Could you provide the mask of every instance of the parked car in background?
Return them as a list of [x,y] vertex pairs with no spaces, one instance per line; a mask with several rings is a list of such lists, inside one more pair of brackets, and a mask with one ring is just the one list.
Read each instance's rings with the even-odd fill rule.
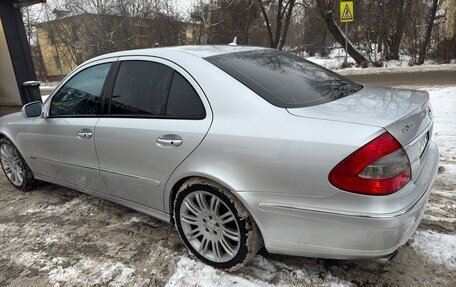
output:
[[438,152],[431,138],[433,123],[429,97],[426,92],[363,86],[296,56],[272,49],[236,46],[186,46],[117,52],[97,57],[82,64],[66,77],[43,104],[36,102],[24,106],[22,112],[0,118],[0,155],[2,167],[11,183],[19,189],[30,190],[38,180],[62,185],[109,200],[175,224],[183,241],[193,254],[204,262],[218,268],[233,270],[240,268],[263,246],[271,253],[342,259],[388,256],[409,239],[420,222],[437,172]]

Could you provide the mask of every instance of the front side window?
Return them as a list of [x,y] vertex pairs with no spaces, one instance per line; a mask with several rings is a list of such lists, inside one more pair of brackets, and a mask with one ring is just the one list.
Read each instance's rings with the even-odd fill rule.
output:
[[144,61],[125,61],[121,63],[113,90],[109,111],[110,115],[151,116],[158,116],[163,114],[167,93],[173,72],[171,68],[159,63]]
[[104,84],[111,66],[111,63],[106,63],[87,68],[77,74],[64,84],[52,99],[51,103],[50,114],[51,117],[73,116],[89,116],[99,114],[99,105]]

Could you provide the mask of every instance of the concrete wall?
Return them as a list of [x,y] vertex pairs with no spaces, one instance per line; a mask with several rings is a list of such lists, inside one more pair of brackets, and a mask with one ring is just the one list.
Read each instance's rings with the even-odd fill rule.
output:
[[0,19],[0,106],[5,105],[22,105],[21,100],[11,60],[6,40],[4,33],[3,26]]

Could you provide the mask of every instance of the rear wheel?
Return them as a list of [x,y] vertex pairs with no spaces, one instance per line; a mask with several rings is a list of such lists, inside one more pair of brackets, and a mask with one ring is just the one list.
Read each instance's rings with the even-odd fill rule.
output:
[[242,267],[255,255],[262,245],[261,235],[255,223],[248,212],[238,199],[233,196],[228,190],[214,183],[201,179],[190,179],[181,187],[176,197],[174,209],[174,216],[177,229],[182,239],[191,252],[202,261],[217,268],[233,271]]
[[36,181],[33,176],[33,174],[15,146],[6,138],[2,138],[0,141],[0,162],[3,170],[7,178],[13,186],[19,189],[24,191],[29,190],[35,186]]

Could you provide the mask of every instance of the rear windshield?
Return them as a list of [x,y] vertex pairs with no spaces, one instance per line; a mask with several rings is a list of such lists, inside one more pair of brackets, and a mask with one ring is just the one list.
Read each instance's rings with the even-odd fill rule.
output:
[[284,108],[295,108],[312,106],[329,102],[345,97],[360,90],[364,86],[352,82],[328,70],[310,62],[300,57],[276,50],[263,49],[265,50],[257,50],[231,53],[213,56],[205,58],[208,61],[221,69],[249,88],[270,103],[276,106]]

